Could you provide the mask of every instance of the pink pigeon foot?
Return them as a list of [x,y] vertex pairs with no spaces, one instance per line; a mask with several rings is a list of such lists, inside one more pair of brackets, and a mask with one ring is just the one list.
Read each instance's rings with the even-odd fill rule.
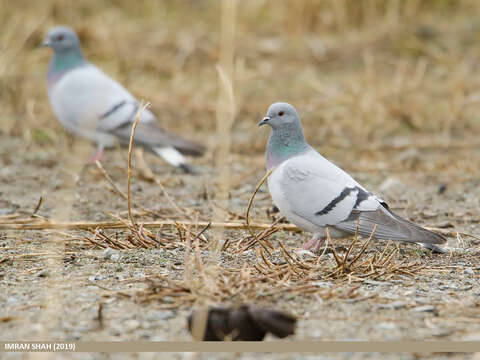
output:
[[305,250],[310,250],[313,246],[312,252],[316,253],[317,252],[318,252],[321,247],[324,243],[325,242],[325,238],[315,234],[312,239],[305,244],[303,248]]
[[100,161],[102,159],[103,153],[103,148],[99,148],[95,153],[90,156],[87,162],[89,164],[95,164],[96,161]]

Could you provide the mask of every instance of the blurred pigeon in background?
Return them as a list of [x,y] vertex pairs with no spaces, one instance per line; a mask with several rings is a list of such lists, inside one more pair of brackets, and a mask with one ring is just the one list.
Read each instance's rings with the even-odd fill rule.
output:
[[[86,60],[81,52],[79,39],[74,31],[67,27],[59,26],[50,30],[41,46],[52,47],[54,54],[49,65],[47,77],[49,99],[54,112],[65,129],[75,135],[81,136],[97,143],[97,151],[90,159],[90,163],[100,159],[104,148],[113,146],[117,140],[124,145],[128,144],[131,132],[139,107],[138,101],[120,84],[106,75],[97,67]],[[134,142],[143,146],[161,157],[167,162],[188,172],[192,169],[182,154],[197,156],[201,156],[205,150],[203,146],[189,141],[166,131],[157,123],[154,115],[147,108],[142,113],[135,132]]]
[[305,140],[299,116],[294,107],[286,103],[275,103],[270,106],[266,116],[258,125],[269,125],[272,129],[266,149],[267,170],[275,168],[268,179],[268,187],[274,203],[288,220],[304,230],[314,233],[313,238],[305,245],[305,249],[319,250],[326,238],[325,228],[328,227],[331,237],[339,237],[355,233],[358,225],[358,234],[369,237],[377,224],[374,238],[419,243],[425,247],[442,253],[446,251],[435,245],[445,243],[446,239],[442,236],[422,228],[394,214],[383,200],[366,190],[349,175],[315,151]]

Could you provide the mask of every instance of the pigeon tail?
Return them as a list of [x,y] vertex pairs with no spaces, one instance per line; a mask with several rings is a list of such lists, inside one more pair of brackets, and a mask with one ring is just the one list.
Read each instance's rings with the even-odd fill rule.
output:
[[175,135],[172,139],[172,146],[177,150],[183,154],[185,155],[196,156],[198,157],[204,155],[205,151],[206,150],[204,146],[181,138]]
[[152,149],[154,153],[161,157],[167,162],[172,165],[176,167],[181,167],[186,165],[187,161],[184,156],[175,149],[176,148],[170,147],[154,147]]
[[441,235],[434,233],[398,216],[383,206],[374,211],[356,211],[355,209],[347,220],[333,226],[334,227],[350,233],[355,233],[358,224],[358,233],[363,236],[370,236],[375,226],[377,227],[373,236],[375,238],[389,240],[411,242],[426,244],[443,244],[447,240]]

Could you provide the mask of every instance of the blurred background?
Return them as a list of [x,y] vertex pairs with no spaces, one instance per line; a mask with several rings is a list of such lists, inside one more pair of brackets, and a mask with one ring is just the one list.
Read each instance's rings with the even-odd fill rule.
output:
[[[257,131],[256,124],[273,101],[287,101],[296,106],[303,119],[308,138],[314,146],[356,147],[374,143],[391,144],[408,142],[416,135],[427,141],[449,142],[479,135],[480,79],[477,75],[480,44],[480,2],[473,0],[456,1],[450,0],[321,0],[269,1],[240,1],[236,10],[234,44],[234,81],[235,111],[232,149],[234,153],[262,153],[267,135],[265,131]],[[66,135],[51,111],[47,97],[45,77],[51,50],[38,47],[49,28],[62,24],[73,27],[79,34],[86,57],[140,98],[150,102],[161,123],[169,129],[204,138],[214,147],[215,111],[219,88],[218,73],[215,67],[219,60],[221,44],[221,1],[198,1],[58,0],[35,2],[24,0],[2,0],[0,8],[0,108],[0,135],[20,137],[30,145],[52,147]]]

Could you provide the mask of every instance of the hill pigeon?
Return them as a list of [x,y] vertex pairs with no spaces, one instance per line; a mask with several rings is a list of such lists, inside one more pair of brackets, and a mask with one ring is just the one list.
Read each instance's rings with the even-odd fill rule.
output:
[[[121,85],[85,59],[81,51],[79,39],[74,31],[68,27],[61,26],[53,28],[49,31],[42,46],[51,47],[54,52],[49,65],[47,77],[49,99],[54,112],[57,117],[66,130],[73,134],[89,139],[97,144],[97,152],[90,158],[90,162],[94,162],[102,157],[103,149],[114,145],[117,140],[124,145],[128,144],[132,126],[135,120],[139,105],[138,101]],[[137,126],[134,139],[136,143],[155,153],[171,164],[181,168],[187,172],[191,170],[183,154],[197,156],[202,155],[205,150],[203,146],[186,140],[166,131],[157,123],[154,115],[148,110],[144,110]]]
[[422,228],[394,214],[382,199],[366,190],[348,174],[322,156],[306,142],[298,113],[292,105],[285,103],[274,103],[269,108],[267,114],[258,126],[268,125],[272,128],[266,150],[266,158],[267,170],[274,169],[268,179],[268,187],[274,203],[288,220],[304,230],[314,234],[313,238],[303,248],[318,251],[326,238],[325,228],[328,227],[331,237],[339,237],[355,233],[358,225],[358,235],[369,237],[377,223],[374,238],[418,243],[430,249],[442,253],[446,251],[435,245],[445,243],[446,239],[442,236]]

